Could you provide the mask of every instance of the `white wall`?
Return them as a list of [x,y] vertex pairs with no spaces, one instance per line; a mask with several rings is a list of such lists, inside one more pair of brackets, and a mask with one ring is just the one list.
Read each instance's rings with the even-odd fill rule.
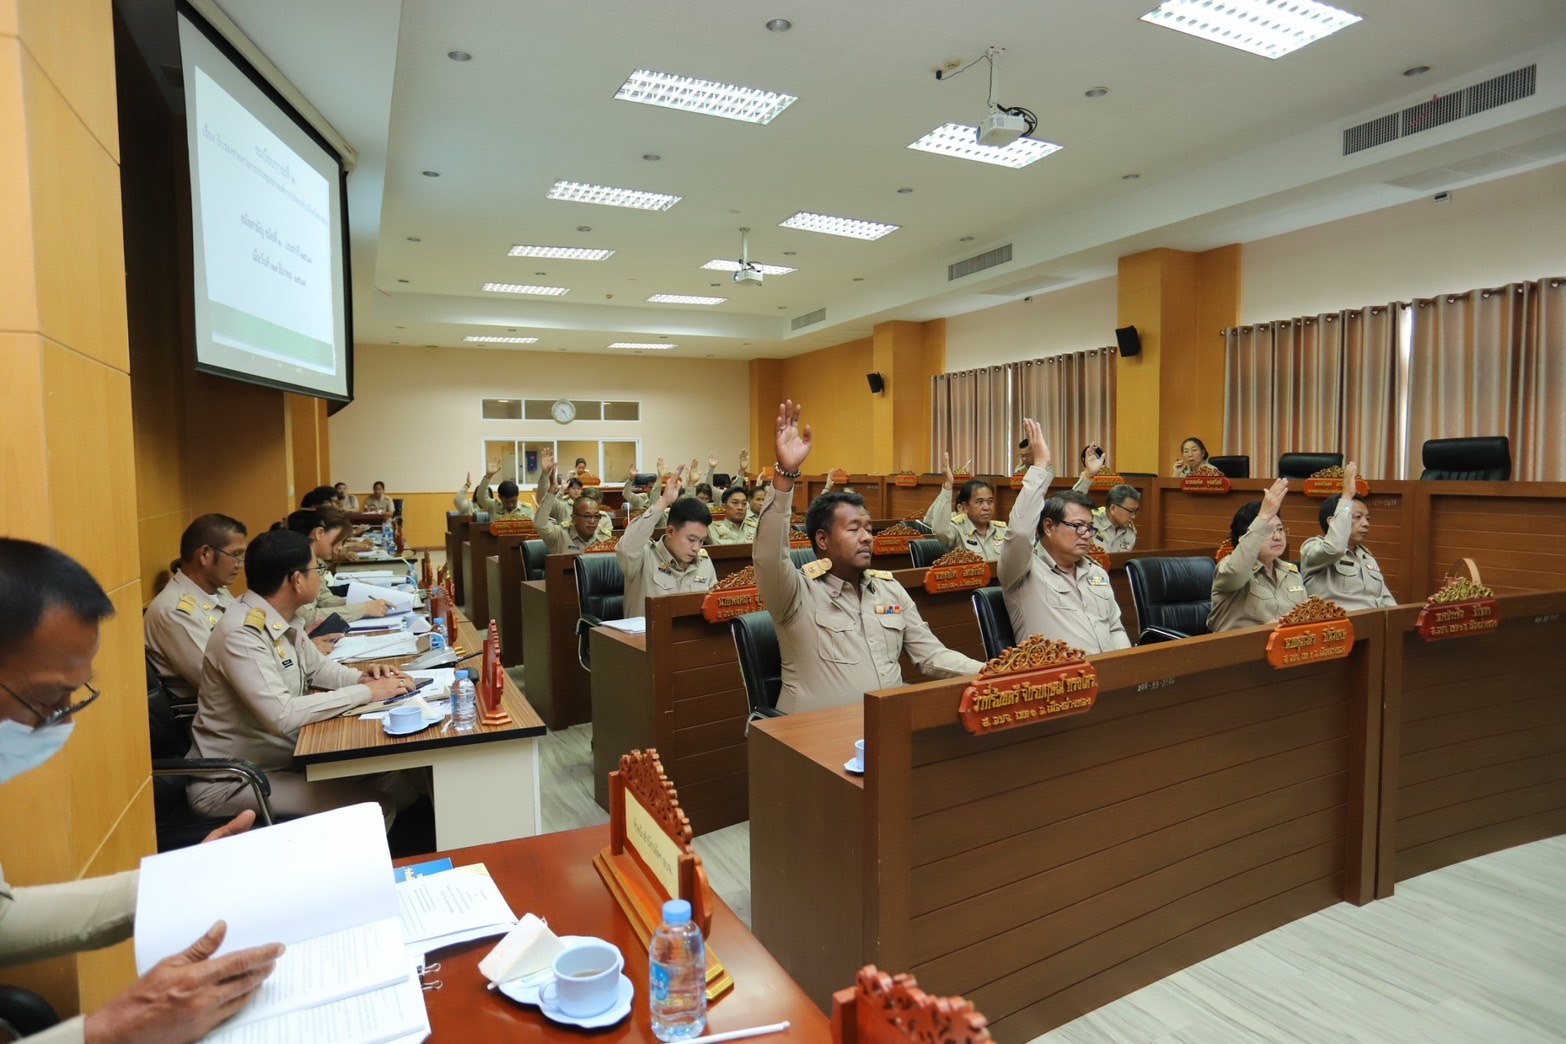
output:
[[[484,466],[484,439],[641,439],[644,465],[662,456],[672,463],[717,453],[723,470],[732,471],[739,448],[749,440],[749,382],[747,362],[640,356],[584,355],[359,344],[355,358],[355,402],[330,418],[332,477],[362,491],[379,479],[397,493],[453,491],[471,469],[476,481]],[[482,420],[479,400],[487,397],[640,400],[642,421],[630,422]]]
[[947,319],[946,366],[949,372],[1113,345],[1117,311],[1116,278],[1110,277],[1049,293],[1035,294],[1031,300],[1019,300]]

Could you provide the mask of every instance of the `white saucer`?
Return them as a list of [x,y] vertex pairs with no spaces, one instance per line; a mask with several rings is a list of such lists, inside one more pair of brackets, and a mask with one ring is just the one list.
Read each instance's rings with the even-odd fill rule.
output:
[[412,735],[425,730],[436,722],[423,719],[417,728],[395,731],[389,727],[389,719],[383,719],[382,724],[383,732],[389,736],[400,737]]
[[864,769],[855,766],[855,759],[849,759],[844,766],[845,771],[852,775],[864,775]]
[[602,1028],[614,1025],[628,1016],[631,1011],[634,989],[630,980],[622,973],[619,978],[616,1000],[608,1009],[595,1015],[586,1017],[578,1017],[567,1015],[554,1005],[540,1000],[539,1009],[548,1018],[557,1023],[577,1026],[588,1029]]

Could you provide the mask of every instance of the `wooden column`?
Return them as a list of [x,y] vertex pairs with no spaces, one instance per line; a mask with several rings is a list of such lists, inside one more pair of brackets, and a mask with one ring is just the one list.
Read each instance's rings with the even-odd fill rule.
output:
[[[931,415],[930,377],[944,369],[945,341],[945,320],[936,320],[926,323],[895,321],[878,324],[873,331],[873,365],[886,381],[885,391],[872,396],[871,472],[887,474],[906,468],[920,473],[929,467]],[[846,375],[843,379],[852,380],[856,375]]]

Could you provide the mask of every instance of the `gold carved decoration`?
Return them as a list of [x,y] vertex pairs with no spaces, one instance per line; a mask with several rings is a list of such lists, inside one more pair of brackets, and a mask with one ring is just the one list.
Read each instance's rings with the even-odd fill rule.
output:
[[1006,650],[999,656],[987,662],[979,675],[980,679],[1028,671],[1065,666],[1086,661],[1086,651],[1072,647],[1064,640],[1052,640],[1036,633],[1022,643]]
[[625,786],[640,799],[642,803],[671,837],[682,843],[688,843],[692,837],[692,828],[686,815],[680,807],[674,785],[668,780],[656,749],[650,748],[645,752],[638,750],[621,756],[619,767]]
[[719,580],[712,590],[720,591],[746,587],[753,587],[757,585],[754,565],[747,565],[741,569]]
[[[889,975],[869,964],[858,972],[855,988],[834,996],[834,1023],[851,1018],[855,1024],[852,1036],[834,1029],[834,1038],[866,1044],[888,1041],[912,1041],[918,1044],[977,1044],[993,1039],[987,1029],[987,1019],[975,1009],[973,1003],[959,996],[937,997],[920,990],[916,979],[909,974]],[[844,994],[851,996],[836,1004]]]
[[900,521],[888,527],[879,531],[875,535],[879,537],[899,537],[903,536],[920,537],[927,535],[918,530]]
[[1222,476],[1224,472],[1209,463],[1204,463],[1190,470],[1187,476]]
[[612,537],[606,539],[595,541],[585,546],[582,553],[590,553],[613,552],[617,547],[619,537]]
[[1467,577],[1448,577],[1442,587],[1427,598],[1425,605],[1431,605],[1478,600],[1492,599],[1496,596],[1492,588],[1478,583]]
[[932,563],[931,568],[946,566],[961,565],[984,562],[983,556],[961,548],[957,548],[944,554]]
[[1308,478],[1315,479],[1342,479],[1344,476],[1344,467],[1341,465],[1332,465],[1312,473]]
[[1315,596],[1311,596],[1280,619],[1276,626],[1280,628],[1347,618],[1347,611],[1335,603]]

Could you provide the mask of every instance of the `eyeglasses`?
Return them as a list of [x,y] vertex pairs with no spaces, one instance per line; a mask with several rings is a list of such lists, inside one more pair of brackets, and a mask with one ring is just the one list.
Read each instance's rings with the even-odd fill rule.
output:
[[211,549],[219,554],[229,557],[237,564],[243,565],[245,558],[245,552],[242,551],[237,554],[230,552],[225,549],[210,545],[208,545]]
[[1057,524],[1071,529],[1079,536],[1087,535],[1092,532],[1094,528],[1091,522],[1073,522],[1063,520]]
[[1281,535],[1286,537],[1288,534],[1288,530],[1286,526],[1276,525],[1271,525],[1269,528],[1269,535]]
[[0,689],[2,689],[36,716],[39,720],[38,728],[48,728],[65,722],[94,702],[101,696],[101,692],[88,685],[84,685],[90,695],[85,699],[46,713],[30,701],[24,698],[1,682]]
[[1140,508],[1127,508],[1121,505],[1109,505],[1133,518],[1138,516],[1140,512]]

